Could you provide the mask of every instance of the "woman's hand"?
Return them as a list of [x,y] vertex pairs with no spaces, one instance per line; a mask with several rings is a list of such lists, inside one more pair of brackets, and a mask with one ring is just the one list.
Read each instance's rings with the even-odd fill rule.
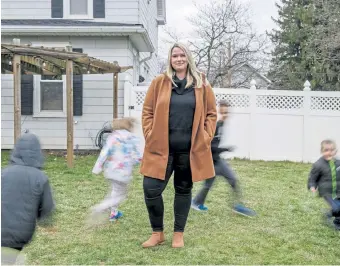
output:
[[153,118],[154,112],[153,108],[154,104],[153,101],[154,97],[154,93],[155,81],[152,81],[152,82],[147,92],[143,106],[142,115],[142,127],[145,140],[146,140],[150,133],[153,125]]
[[216,128],[217,115],[216,106],[216,102],[214,93],[210,85],[209,84],[202,88],[205,89],[207,104],[207,112],[204,126],[205,130],[208,134],[211,139],[212,140],[214,136]]

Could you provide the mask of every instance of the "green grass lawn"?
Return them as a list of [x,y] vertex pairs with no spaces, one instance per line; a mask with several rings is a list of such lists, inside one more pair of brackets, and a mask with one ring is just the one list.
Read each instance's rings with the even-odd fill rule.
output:
[[[54,191],[57,207],[55,225],[51,228],[39,228],[33,241],[25,250],[29,264],[193,264],[340,264],[340,233],[322,225],[321,210],[325,206],[322,200],[314,197],[306,191],[306,179],[311,165],[285,162],[256,162],[237,160],[230,161],[240,179],[246,204],[257,211],[258,217],[251,219],[233,214],[230,209],[231,197],[230,187],[219,177],[206,202],[210,210],[206,213],[200,213],[191,209],[185,234],[185,249],[171,249],[173,217],[173,201],[174,191],[171,181],[164,194],[165,208],[166,244],[152,249],[141,249],[141,243],[147,239],[151,232],[145,205],[143,200],[142,177],[136,168],[134,181],[130,188],[128,200],[121,206],[124,216],[121,221],[88,230],[85,223],[90,207],[104,198],[108,188],[103,176],[93,176],[91,172],[96,156],[76,157],[75,169],[67,169],[64,157],[48,156],[45,170],[50,178]],[[7,162],[9,153],[2,152],[2,168]],[[198,183],[194,186],[195,193],[201,184]]]

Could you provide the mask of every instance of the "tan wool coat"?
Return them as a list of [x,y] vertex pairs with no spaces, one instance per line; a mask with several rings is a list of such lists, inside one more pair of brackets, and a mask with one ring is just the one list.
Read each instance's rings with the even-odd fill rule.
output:
[[[158,179],[164,180],[168,161],[169,147],[169,110],[172,87],[172,82],[166,75],[162,74],[153,80],[147,92],[142,113],[142,124],[145,141],[145,148],[140,171],[142,175]],[[190,163],[193,182],[201,181],[215,176],[214,168],[211,151],[211,142],[215,134],[217,115],[215,98],[211,85],[207,84],[200,88],[195,88],[195,92],[196,104],[192,130],[190,157]]]

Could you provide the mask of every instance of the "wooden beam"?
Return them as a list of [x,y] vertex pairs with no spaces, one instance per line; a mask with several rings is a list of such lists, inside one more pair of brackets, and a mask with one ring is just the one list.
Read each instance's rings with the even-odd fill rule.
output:
[[85,57],[87,57],[87,54],[78,53],[72,52],[59,51],[51,49],[32,47],[14,45],[2,44],[1,47],[1,53],[4,54],[16,54],[29,55],[44,56],[48,56],[57,58],[62,59],[75,59]]
[[[59,51],[52,49],[46,49],[23,46],[2,45],[2,54],[1,58],[3,62],[11,60],[8,58],[11,57],[15,54],[21,54],[21,61],[26,64],[22,65],[23,70],[39,74],[43,73],[42,68],[47,72],[57,75],[65,74],[66,64],[66,60],[73,60],[73,74],[97,74],[116,73],[120,73],[132,68],[131,66],[120,67],[117,61],[111,63],[95,58],[89,57],[85,54]],[[43,63],[45,63],[43,68]]]
[[[72,60],[67,60],[66,63],[66,79],[67,101],[67,166],[70,168],[74,167],[73,166],[74,157],[73,146],[73,64]],[[70,45],[67,49],[71,50]]]
[[22,56],[21,57],[21,61],[31,65],[33,65],[39,68],[55,74],[56,75],[63,75],[66,67],[66,63],[62,60],[48,57],[49,58],[40,57],[38,58],[30,56],[24,55]]
[[118,69],[111,69],[113,68],[104,69],[102,73],[104,74],[111,73],[122,73],[130,69],[134,69],[133,68],[132,66],[129,66],[125,67],[121,67]]
[[49,75],[62,75],[65,73],[59,68],[55,67],[55,66],[48,63],[45,64],[45,66],[41,66],[37,63],[32,61],[33,60],[27,60],[28,57],[26,56],[21,56],[21,61],[23,66],[23,70],[35,73],[35,75],[42,75],[40,74]]
[[[13,66],[14,94],[14,143],[16,143],[17,139],[20,137],[21,133],[21,56],[19,55],[14,55],[12,64]],[[17,39],[16,39],[12,40],[17,43],[21,41]]]
[[118,73],[114,73],[113,76],[113,119],[118,118]]

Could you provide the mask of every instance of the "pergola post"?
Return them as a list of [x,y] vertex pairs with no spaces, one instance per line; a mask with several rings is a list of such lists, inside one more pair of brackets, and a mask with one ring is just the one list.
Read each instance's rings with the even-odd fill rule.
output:
[[[13,54],[13,60],[12,64],[13,68],[14,92],[14,143],[16,143],[17,139],[20,137],[21,133],[21,56],[17,54]],[[13,39],[13,44],[16,45],[20,45],[20,39]]]
[[[73,61],[67,58],[66,63],[66,81],[67,113],[67,166],[70,168],[74,167],[73,166],[74,157],[73,146]],[[67,51],[71,52],[72,51],[72,47],[71,46],[67,46]]]
[[113,119],[118,118],[118,74],[116,71],[113,75],[113,88],[114,86],[113,95]]

